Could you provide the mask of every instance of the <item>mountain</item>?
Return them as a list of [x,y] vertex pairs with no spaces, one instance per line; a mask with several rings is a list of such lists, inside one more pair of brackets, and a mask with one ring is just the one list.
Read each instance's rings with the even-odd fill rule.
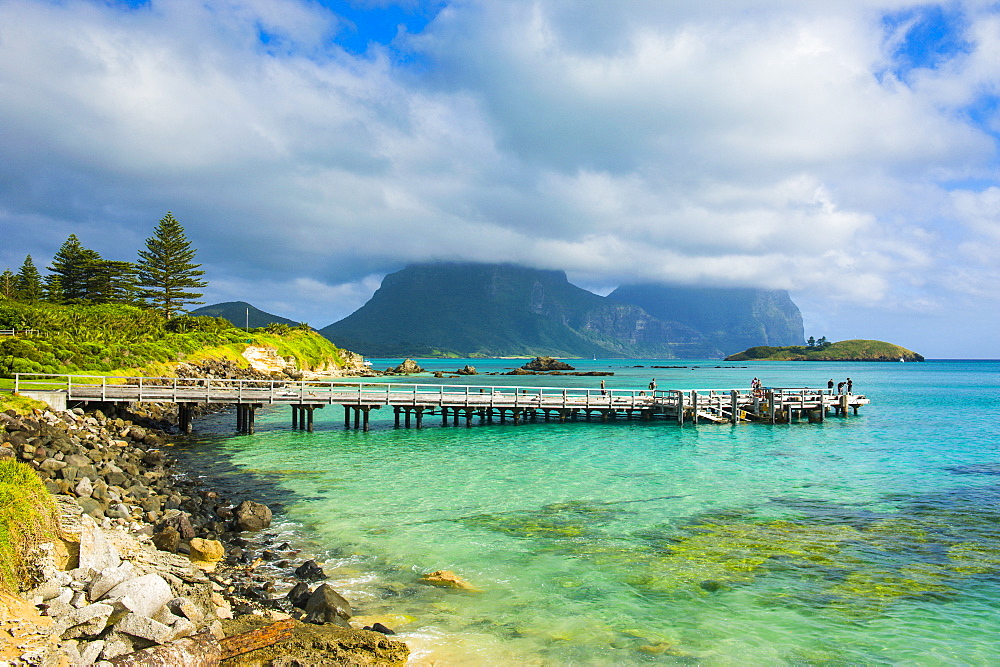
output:
[[[296,326],[298,322],[265,312],[245,302],[239,301],[235,302],[226,302],[202,307],[190,312],[190,315],[221,317],[231,322],[234,326],[241,327],[249,326],[251,328],[262,327],[272,323],[281,323]],[[249,325],[247,324],[249,316]]]
[[694,328],[675,321],[653,317],[641,307],[601,297],[569,283],[564,272],[539,270],[504,264],[445,263],[409,266],[385,277],[381,286],[364,306],[346,318],[319,331],[339,345],[369,356],[532,356],[545,355],[571,357],[689,358],[722,357],[722,352]]
[[729,355],[756,345],[778,346],[797,345],[804,343],[804,331],[801,313],[786,291],[749,288],[705,288],[651,284],[632,284],[619,287],[607,297],[619,302],[638,306],[656,318],[678,322],[699,331],[710,343]]

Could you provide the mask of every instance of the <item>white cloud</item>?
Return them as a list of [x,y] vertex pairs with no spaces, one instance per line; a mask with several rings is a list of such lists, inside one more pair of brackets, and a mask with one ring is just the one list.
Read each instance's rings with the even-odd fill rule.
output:
[[998,254],[996,113],[979,126],[967,109],[1000,90],[1000,17],[991,2],[963,2],[970,50],[898,81],[890,74],[894,50],[906,33],[883,34],[882,13],[920,6],[903,0],[803,3],[784,0],[598,3],[534,0],[452,3],[420,34],[404,34],[392,49],[414,58],[414,66],[378,46],[358,58],[338,48],[331,36],[351,26],[316,3],[296,0],[156,0],[138,9],[82,0],[46,2],[0,0],[0,221],[10,244],[0,250],[0,260],[17,267],[26,252],[51,254],[72,230],[108,257],[129,258],[168,208],[185,224],[220,298],[260,296],[289,315],[322,326],[362,301],[376,276],[415,260],[510,261],[566,270],[593,285],[648,279],[787,287],[809,304],[880,304],[887,309],[931,310],[968,285],[993,285]]

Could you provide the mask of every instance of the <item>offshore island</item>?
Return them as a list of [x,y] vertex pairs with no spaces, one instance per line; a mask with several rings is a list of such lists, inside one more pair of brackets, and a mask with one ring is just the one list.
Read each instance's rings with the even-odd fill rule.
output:
[[780,361],[867,361],[890,362],[922,362],[925,358],[916,352],[894,344],[876,340],[852,339],[837,342],[808,345],[796,345],[779,347],[763,346],[752,347],[742,352],[725,357],[724,361],[757,361],[761,360]]

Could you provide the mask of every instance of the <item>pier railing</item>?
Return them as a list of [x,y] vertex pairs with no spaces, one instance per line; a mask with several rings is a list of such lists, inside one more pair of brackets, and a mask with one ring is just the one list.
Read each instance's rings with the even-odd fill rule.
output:
[[62,392],[70,400],[250,403],[338,404],[347,405],[436,407],[440,406],[571,409],[605,409],[636,410],[653,408],[657,394],[646,390],[546,387],[355,382],[331,382],[272,380],[30,374],[15,374],[15,391]]

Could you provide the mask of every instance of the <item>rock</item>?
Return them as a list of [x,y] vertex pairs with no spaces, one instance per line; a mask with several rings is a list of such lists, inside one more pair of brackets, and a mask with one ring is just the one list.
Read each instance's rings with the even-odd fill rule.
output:
[[211,571],[215,569],[217,563],[223,559],[225,555],[224,545],[217,540],[211,540],[200,538],[193,538],[190,542],[190,552],[189,557],[192,563],[201,568],[207,571]]
[[61,592],[61,588],[58,582],[50,580],[42,583],[40,585],[24,594],[24,597],[29,600],[38,599],[42,601],[46,601],[57,598]]
[[247,500],[240,503],[234,510],[234,523],[238,531],[255,531],[269,526],[271,522],[272,516],[271,510],[266,506],[262,504]]
[[290,601],[293,606],[304,610],[311,594],[308,584],[303,582],[299,582],[287,593],[286,598]]
[[64,639],[97,636],[105,630],[109,618],[113,610],[111,605],[98,603],[76,609],[58,618],[53,625],[52,633]]
[[317,564],[315,560],[307,560],[293,572],[298,579],[306,581],[315,581],[325,579],[326,575],[322,568]]
[[187,619],[196,625],[200,625],[204,622],[205,616],[202,610],[189,599],[185,597],[180,597],[169,600],[166,607],[174,614]]
[[119,554],[113,545],[107,540],[102,529],[98,526],[85,506],[83,502],[91,499],[81,499],[80,505],[87,513],[82,518],[81,523],[79,567],[83,569],[90,569],[100,572],[109,567],[117,567],[121,562]]
[[163,519],[157,527],[161,531],[167,528],[172,528],[177,531],[180,540],[189,540],[195,537],[195,532],[188,514],[177,510],[169,510]]
[[168,584],[159,574],[147,574],[147,575],[126,581],[116,586],[102,597],[106,600],[114,600],[127,597],[134,603],[128,607],[133,611],[147,617],[151,618],[169,601],[174,597]]
[[93,486],[89,478],[85,477],[78,482],[74,488],[74,493],[80,498],[89,497],[93,494]]
[[98,600],[106,593],[118,585],[131,578],[135,578],[135,574],[134,569],[131,563],[127,561],[123,561],[117,566],[110,566],[101,571],[92,581],[88,588],[88,596],[90,600]]
[[182,638],[191,636],[197,632],[197,626],[191,621],[182,617],[176,621],[172,627],[172,635],[170,639],[171,641]]
[[548,356],[540,356],[522,366],[521,369],[532,371],[571,371],[576,369],[570,365]]
[[173,637],[173,631],[171,627],[140,614],[128,613],[113,626],[114,631],[148,640],[158,644],[168,641]]
[[[318,665],[320,655],[324,664],[337,665],[372,665],[401,666],[406,664],[409,653],[408,647],[402,642],[377,633],[340,627],[331,624],[319,625],[296,623],[291,638],[267,647],[244,654],[238,658],[242,664]],[[231,636],[259,628],[270,622],[266,619],[258,616],[249,616],[225,622],[226,633]]]
[[371,627],[371,630],[386,635],[395,635],[396,633],[392,630],[379,622],[375,622]]
[[170,526],[167,526],[157,533],[154,534],[152,539],[153,543],[159,550],[174,553],[176,552],[180,542],[180,535],[176,529]]
[[390,370],[391,373],[402,374],[411,374],[424,372],[424,370],[411,359],[405,359],[400,365]]
[[462,368],[455,371],[456,375],[477,375],[478,373],[475,367],[467,365]]
[[352,614],[352,609],[349,603],[330,586],[322,583],[310,596],[305,607],[306,614],[304,621],[315,624],[332,623],[339,623],[338,619],[349,619]]
[[442,570],[430,573],[425,575],[420,578],[422,582],[437,586],[477,592],[481,590],[467,582],[451,571]]
[[80,662],[81,665],[90,665],[96,663],[106,643],[104,640],[96,640],[88,643],[79,650]]
[[122,633],[112,631],[104,637],[105,643],[102,649],[100,657],[104,660],[112,660],[120,656],[154,645],[154,642]]

